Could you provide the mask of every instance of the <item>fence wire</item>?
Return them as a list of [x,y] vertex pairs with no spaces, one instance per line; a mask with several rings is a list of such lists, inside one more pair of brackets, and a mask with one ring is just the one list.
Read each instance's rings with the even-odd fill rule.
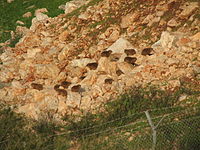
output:
[[[165,108],[163,113],[156,113],[157,110],[153,111],[149,111],[152,121],[154,125],[159,124],[156,128],[156,145],[153,141],[152,128],[149,124],[147,119],[144,118],[135,122],[130,123],[125,125],[112,128],[107,127],[106,129],[101,131],[82,136],[82,143],[83,149],[93,150],[94,149],[101,149],[105,150],[109,149],[116,150],[200,150],[200,107],[190,107],[192,108],[183,109],[173,112],[169,112]],[[145,117],[145,113],[143,112],[143,113]]]

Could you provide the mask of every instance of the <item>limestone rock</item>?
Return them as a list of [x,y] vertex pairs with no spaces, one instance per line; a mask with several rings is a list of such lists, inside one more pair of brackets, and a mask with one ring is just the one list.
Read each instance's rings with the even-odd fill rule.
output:
[[73,59],[75,60],[71,61],[71,65],[74,67],[78,67],[82,68],[86,66],[87,64],[95,62],[94,60],[87,58],[83,58],[81,59]]
[[114,27],[110,27],[105,31],[106,32],[99,36],[101,37],[98,38],[103,39],[109,42],[113,42],[117,40],[119,38],[120,32],[120,28],[117,26],[112,26]]
[[117,66],[124,74],[128,74],[132,72],[133,72],[134,68],[134,66],[124,62],[122,62],[117,65]]
[[73,107],[78,107],[76,106],[80,107],[81,103],[81,95],[79,93],[75,92],[70,92],[67,98],[68,100],[68,104],[66,105]]
[[127,49],[134,49],[133,45],[127,40],[124,38],[118,38],[120,39],[116,40],[116,42],[112,44],[108,49],[107,47],[107,51],[110,50],[114,53],[124,53],[124,50]]
[[89,13],[85,12],[81,14],[77,17],[80,19],[84,20],[88,20],[91,16]]
[[172,48],[174,40],[175,40],[175,38],[172,34],[171,36],[169,32],[163,32],[161,36],[161,37],[160,41],[163,48]]
[[37,16],[37,14],[46,13],[49,11],[45,8],[41,8],[36,10],[35,11],[35,16]]
[[149,27],[153,26],[154,23],[159,23],[159,22],[161,18],[162,17],[154,17],[154,18],[149,20],[149,22],[147,26],[149,26]]
[[25,105],[24,105],[20,107],[19,107],[17,112],[26,114],[28,117],[33,118],[37,120],[39,119],[39,115],[38,114],[40,111],[36,108],[34,103],[30,103]]
[[142,24],[147,24],[155,17],[151,14],[150,14],[143,20]]
[[199,8],[199,6],[198,2],[191,2],[187,4],[186,4],[182,7],[183,11],[179,14],[179,17],[182,19],[186,19],[191,16],[194,11],[198,8]]
[[120,27],[121,25],[121,28],[127,28],[135,21],[139,18],[139,14],[137,12],[135,13],[129,13],[128,15],[124,16],[122,16]]
[[23,25],[24,25],[24,22],[18,20],[17,22],[16,20],[16,24]]
[[32,49],[28,49],[27,52],[27,58],[34,58],[38,52],[41,52],[41,49],[39,48],[34,48]]
[[81,108],[82,108],[86,110],[90,110],[91,106],[92,100],[91,96],[87,95],[87,96],[82,97],[81,102],[81,106],[80,104]]
[[175,27],[180,25],[180,23],[179,23],[174,19],[172,19],[166,24],[171,27]]
[[88,72],[87,76],[79,83],[82,85],[87,86],[91,86],[95,84],[97,79],[97,74],[93,71],[89,71],[91,72]]
[[65,10],[65,5],[60,5],[58,8],[62,10]]
[[26,12],[25,15],[24,13],[22,17],[27,18],[31,17],[32,15],[32,13],[30,12]]
[[65,14],[67,14],[80,7],[85,4],[86,4],[87,1],[83,0],[73,0],[75,1],[68,2],[66,3],[65,8]]
[[99,63],[97,70],[97,71],[102,72],[104,72],[108,74],[113,74],[114,73],[115,75],[116,69],[116,63],[115,62],[111,62],[108,58],[104,57],[100,58],[100,59],[98,63]]
[[40,12],[38,13],[36,13],[36,17],[37,21],[41,21],[45,20],[49,18],[47,15]]
[[15,0],[7,0],[7,3],[10,3],[14,1]]
[[64,40],[65,42],[70,35],[70,32],[67,30],[63,32],[59,35],[59,40],[64,42]]
[[26,27],[21,26],[17,26],[16,29],[16,34],[18,34],[24,36],[29,32],[29,29]]
[[[66,14],[61,14],[55,18],[50,18],[46,15],[47,9],[40,9],[35,11],[36,16],[32,21],[30,29],[18,26],[16,32],[23,35],[15,47],[9,47],[9,41],[1,45],[0,66],[0,100],[18,107],[18,111],[36,119],[49,115],[54,119],[61,118],[62,115],[82,115],[89,111],[94,114],[97,108],[103,110],[102,104],[112,99],[128,90],[134,86],[138,87],[148,85],[146,84],[158,85],[163,88],[162,83],[168,83],[165,88],[174,89],[180,85],[179,79],[185,76],[189,77],[199,74],[199,68],[200,54],[199,49],[200,45],[199,24],[197,9],[193,2],[188,3],[183,7],[184,2],[179,3],[177,0],[161,1],[155,3],[148,1],[141,2],[138,8],[133,8],[124,7],[125,3],[131,6],[135,4],[131,1],[111,0],[104,0],[87,7],[80,8],[80,13],[66,18]],[[76,0],[67,2],[65,12],[68,13],[91,1],[89,0]],[[183,22],[190,17],[190,24]],[[174,16],[168,15],[168,11],[172,11]],[[151,43],[159,39],[161,33],[161,39],[152,45]],[[177,29],[178,27],[178,32],[170,32]],[[148,8],[146,3],[151,4]],[[191,4],[195,7],[189,8]],[[167,28],[168,31],[163,31]]]
[[35,73],[36,77],[41,78],[45,78],[43,79],[48,78],[56,79],[58,75],[60,70],[59,69],[56,65],[52,64],[36,64],[35,67],[35,71],[36,69]]
[[200,41],[200,32],[197,33],[191,37],[190,36],[191,40],[197,41]]

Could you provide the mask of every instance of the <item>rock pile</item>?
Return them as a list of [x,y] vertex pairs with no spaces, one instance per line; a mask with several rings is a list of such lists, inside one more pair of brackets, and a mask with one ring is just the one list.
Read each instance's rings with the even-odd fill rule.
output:
[[[155,13],[157,19],[153,16],[147,16],[143,10],[144,16],[139,13],[139,9],[133,12],[129,12],[125,15],[121,12],[123,7],[130,11],[126,6],[126,1],[120,1],[104,0],[95,5],[89,7],[78,15],[67,19],[64,14],[54,18],[51,18],[41,13],[33,19],[32,25],[17,44],[15,48],[5,47],[5,52],[0,56],[1,62],[0,80],[6,85],[0,89],[0,99],[8,104],[17,106],[18,112],[22,112],[31,117],[37,119],[43,114],[51,112],[55,119],[66,114],[80,114],[83,112],[92,111],[101,106],[101,104],[106,102],[134,86],[146,85],[150,83],[163,87],[173,89],[180,86],[180,78],[184,76],[192,77],[194,73],[200,73],[200,31],[193,34],[190,33],[163,31],[159,41],[151,45],[147,43],[152,39],[141,41],[142,35],[135,43],[133,35],[140,34],[138,30],[133,27],[139,25],[138,20],[143,19],[142,24],[146,24],[150,27],[155,23],[161,23],[161,17],[167,10],[166,6],[170,4],[163,2],[151,7],[157,8]],[[106,19],[106,13],[116,10],[121,18],[119,23],[108,24],[109,26],[105,28],[104,24],[96,23]],[[199,3],[192,3],[191,7],[184,7],[179,16],[189,17]],[[143,30],[140,32],[146,32],[148,28]],[[164,82],[168,85],[163,86]],[[156,40],[158,38],[155,33]],[[141,42],[137,47],[138,42]],[[93,25],[89,27],[86,25]]]

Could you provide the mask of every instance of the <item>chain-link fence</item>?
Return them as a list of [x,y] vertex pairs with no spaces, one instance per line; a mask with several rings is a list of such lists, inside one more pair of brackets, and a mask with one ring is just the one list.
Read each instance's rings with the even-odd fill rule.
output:
[[[185,107],[184,108],[178,107],[170,107],[166,108],[151,110],[115,119],[108,122],[87,128],[81,129],[73,132],[73,136],[77,134],[81,137],[79,137],[81,144],[81,149],[100,149],[107,150],[105,149],[120,150],[169,150],[200,150],[200,107],[193,107],[189,108]],[[123,123],[130,119],[134,118],[135,121],[127,123]]]
[[[87,126],[83,126],[84,122],[80,124],[73,124],[78,128],[68,128],[69,126],[62,130],[55,130],[54,126],[49,126],[49,131],[47,128],[47,124],[42,124],[38,126],[36,131],[40,130],[40,135],[33,132],[30,135],[26,130],[22,130],[25,123],[15,121],[21,119],[18,117],[13,117],[11,112],[4,111],[7,116],[1,116],[1,133],[0,146],[7,150],[14,149],[26,149],[33,149],[33,145],[39,144],[39,149],[44,149],[61,150],[69,148],[70,150],[74,149],[89,150],[200,150],[200,106],[192,107],[187,106],[187,107],[178,106],[176,107],[167,107],[158,109],[154,109],[142,112],[133,113],[113,119],[108,120],[103,122],[99,122],[95,124],[89,120]],[[7,124],[2,124],[8,120],[10,120]],[[98,120],[97,115],[94,120]],[[24,142],[24,146],[20,144]],[[18,126],[15,125],[17,122]]]

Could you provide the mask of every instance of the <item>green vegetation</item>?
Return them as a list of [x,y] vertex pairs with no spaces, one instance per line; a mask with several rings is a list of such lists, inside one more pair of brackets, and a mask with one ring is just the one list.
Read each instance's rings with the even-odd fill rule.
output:
[[92,6],[99,3],[99,2],[103,0],[92,0],[87,4],[82,6],[68,14],[67,13],[67,18],[69,18],[73,16],[77,16],[82,12],[83,12],[90,6]]
[[[196,150],[200,144],[199,136],[200,122],[200,103],[198,98],[200,95],[200,91],[192,89],[189,85],[183,82],[181,87],[175,91],[163,91],[155,87],[143,88],[134,88],[130,91],[122,95],[116,100],[105,104],[105,111],[94,114],[88,113],[77,121],[76,117],[67,116],[62,119],[66,121],[66,125],[58,125],[52,122],[54,121],[48,122],[43,120],[38,122],[26,119],[24,116],[18,115],[10,110],[3,107],[1,107],[0,116],[0,149],[10,150],[13,149],[54,149],[59,150],[66,149],[70,147],[86,150],[112,149],[116,150],[121,149],[150,149],[152,145],[152,138],[151,129],[146,118],[144,111],[148,110],[154,123],[157,124],[164,115],[165,117],[158,127],[157,130],[157,143],[156,147],[159,149],[179,149],[187,150],[189,149]],[[187,99],[179,101],[179,98],[183,95],[187,95]]]
[[5,108],[5,106],[1,106],[0,113],[0,149],[3,150],[54,150],[58,150],[67,149],[68,145],[67,141],[60,138],[56,138],[53,136],[49,136],[55,134],[55,132],[59,130],[59,127],[53,123],[48,123],[44,121],[36,122],[29,120],[23,116],[15,113],[8,108]]
[[15,47],[16,43],[20,42],[19,41],[22,37],[22,35],[18,34],[16,34],[14,38],[10,40],[10,47]]
[[[9,39],[11,38],[10,31],[15,31],[16,25],[17,27],[16,21],[19,20],[25,23],[25,26],[30,27],[31,25],[31,21],[34,16],[34,13],[36,9],[43,8],[47,8],[48,11],[50,11],[46,14],[50,17],[53,17],[64,12],[63,10],[58,9],[58,6],[65,3],[71,0],[50,0],[52,1],[46,0],[15,0],[11,3],[7,3],[7,0],[1,0],[0,3],[0,42],[4,42]],[[22,15],[27,12],[31,12],[32,14],[33,15],[29,18],[23,18]]]
[[[199,99],[200,95],[200,91],[195,84],[182,82],[181,87],[173,91],[164,91],[156,87],[151,86],[147,88],[139,87],[134,87],[129,91],[121,95],[115,100],[103,105],[105,111],[94,114],[88,113],[84,116],[66,116],[62,119],[67,123],[64,125],[60,125],[52,121],[42,120],[36,121],[28,119],[24,116],[16,113],[4,105],[0,105],[0,149],[5,150],[64,150],[70,148],[88,150],[103,150],[110,149],[114,150],[133,149],[151,149],[152,145],[152,133],[144,112],[148,110],[155,125],[165,116],[157,129],[157,142],[156,149],[171,150],[171,149],[190,150],[200,150],[200,104]],[[48,16],[53,17],[64,11],[57,9],[59,5],[63,4],[68,0],[53,0],[51,1],[39,0],[16,0],[10,4],[4,0],[0,2],[0,14],[0,42],[4,42],[10,38],[10,31],[15,29],[17,20],[23,21],[27,27],[30,27],[33,16],[29,18],[22,18],[23,14],[29,11],[33,14],[36,9],[44,7],[48,9]],[[111,18],[112,14],[104,20],[90,25],[91,29],[99,25],[103,25],[99,31],[91,32],[92,35],[98,34],[105,31],[111,24],[119,23],[118,18]],[[100,0],[92,0],[92,1],[67,15],[68,18],[79,14],[90,6],[102,1]],[[21,37],[21,35],[17,35],[11,41],[11,47],[14,47]],[[173,16],[173,12],[167,12],[162,18],[167,21]],[[187,95],[186,99],[180,100],[182,95]],[[149,39],[148,31],[144,38]],[[194,18],[199,18],[199,15],[195,15]],[[52,24],[51,27],[54,28],[56,24]],[[34,5],[34,8],[27,8]],[[81,47],[78,51],[82,51]]]

